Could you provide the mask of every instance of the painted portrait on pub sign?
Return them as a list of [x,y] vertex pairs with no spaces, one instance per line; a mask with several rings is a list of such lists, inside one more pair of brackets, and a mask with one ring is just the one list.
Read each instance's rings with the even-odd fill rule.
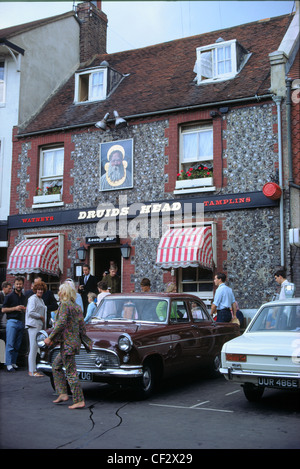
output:
[[133,139],[129,139],[125,140],[121,140],[112,142],[102,143],[100,150],[100,190],[105,191],[132,188],[133,186]]

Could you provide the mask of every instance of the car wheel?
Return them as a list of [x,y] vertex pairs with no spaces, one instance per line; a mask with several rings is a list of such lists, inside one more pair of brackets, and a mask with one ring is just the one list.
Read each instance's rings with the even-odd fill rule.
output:
[[221,361],[221,355],[219,354],[217,354],[212,361],[209,366],[208,370],[207,370],[210,377],[215,378],[220,376]]
[[244,394],[248,401],[251,402],[258,402],[261,398],[264,392],[264,387],[255,386],[254,384],[250,383],[245,383],[243,386],[243,388]]
[[139,398],[141,399],[145,399],[149,397],[153,392],[155,388],[156,382],[156,370],[153,362],[146,362],[143,367],[143,373],[142,377],[139,381],[139,383],[137,389],[137,393]]

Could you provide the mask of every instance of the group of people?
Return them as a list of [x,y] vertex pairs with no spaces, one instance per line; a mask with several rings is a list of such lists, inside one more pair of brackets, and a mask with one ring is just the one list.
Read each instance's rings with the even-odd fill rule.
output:
[[[67,387],[67,381],[72,392],[73,404],[68,408],[73,409],[81,408],[85,406],[83,394],[76,371],[75,354],[79,353],[82,335],[86,334],[84,318],[82,309],[76,302],[78,296],[72,279],[67,279],[58,289],[59,307],[55,299],[57,312],[54,328],[50,335],[45,341],[46,345],[60,344],[60,351],[53,364],[53,375],[55,387],[59,397],[53,402],[57,403],[68,400]],[[6,314],[6,350],[5,359],[7,370],[11,372],[17,369],[17,359],[23,337],[25,326],[28,330],[29,344],[28,367],[29,376],[37,377],[45,375],[36,372],[36,361],[38,348],[36,341],[36,335],[47,323],[47,316],[48,308],[46,304],[52,297],[52,292],[48,290],[46,283],[42,281],[40,277],[36,278],[30,291],[24,292],[24,278],[18,275],[14,282],[14,289],[3,298],[2,314]],[[8,286],[4,285],[2,291]]]
[[109,271],[104,272],[102,280],[99,283],[95,276],[90,273],[90,267],[88,264],[84,264],[82,269],[84,274],[79,278],[79,285],[78,290],[81,295],[83,303],[83,307],[84,313],[87,313],[88,308],[89,304],[95,302],[95,297],[93,297],[93,301],[91,301],[92,296],[87,296],[92,293],[97,296],[97,304],[99,304],[99,299],[103,297],[103,295],[100,297],[98,296],[105,292],[108,293],[121,293],[121,280],[117,273],[118,269],[115,263],[111,261]]
[[[228,322],[238,320],[241,325],[243,320],[243,315],[238,308],[238,304],[235,299],[232,289],[225,284],[226,276],[224,273],[217,273],[214,278],[214,283],[217,288],[215,294],[211,309],[211,314],[213,315],[217,314],[217,322]],[[287,296],[287,287],[292,290],[292,297],[294,293],[294,284],[293,284],[287,280],[286,271],[284,267],[279,269],[274,272],[274,278],[280,289],[279,293],[277,293],[273,299],[285,299]]]
[[[117,267],[112,264],[109,273],[104,274],[102,281],[98,282],[90,273],[89,265],[83,265],[83,275],[79,283],[79,296],[72,279],[68,279],[60,286],[58,294],[59,300],[59,306],[54,296],[40,276],[33,281],[31,290],[24,292],[24,279],[20,276],[15,277],[13,289],[10,282],[3,282],[0,297],[2,305],[1,315],[2,325],[4,324],[3,315],[6,314],[6,342],[5,361],[8,372],[13,372],[18,368],[17,359],[23,337],[24,327],[28,329],[29,344],[28,367],[29,375],[35,377],[43,376],[36,369],[37,346],[36,341],[36,335],[44,327],[48,327],[51,314],[57,310],[53,331],[45,341],[46,345],[60,344],[60,351],[53,364],[53,374],[55,386],[58,396],[54,403],[68,401],[67,386],[67,380],[72,391],[73,401],[72,409],[81,408],[85,406],[83,394],[79,382],[76,369],[75,354],[79,353],[81,342],[81,336],[86,333],[85,326],[89,321],[96,307],[106,295],[120,291],[120,280],[117,274]],[[211,315],[217,315],[216,322],[229,322],[238,317],[238,309],[232,289],[225,284],[226,278],[225,273],[217,273],[214,278],[214,283],[217,287],[211,308]],[[285,271],[282,269],[275,272],[274,276],[275,280],[281,287],[279,299],[285,298],[285,287],[290,284],[286,278]],[[143,278],[140,283],[141,290],[146,293],[151,291],[151,284],[149,278]],[[170,281],[166,287],[166,292],[176,292],[176,284]]]

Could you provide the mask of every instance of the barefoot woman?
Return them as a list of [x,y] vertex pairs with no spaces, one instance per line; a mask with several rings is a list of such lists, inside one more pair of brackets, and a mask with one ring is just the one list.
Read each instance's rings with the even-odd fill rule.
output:
[[[79,353],[81,343],[80,336],[80,332],[85,332],[85,328],[83,314],[81,308],[75,303],[76,297],[76,292],[70,283],[66,282],[60,286],[58,295],[61,303],[58,310],[58,317],[54,329],[50,335],[45,341],[46,345],[50,346],[54,343],[60,342],[60,352],[53,362],[52,369],[55,387],[58,397],[53,403],[63,402],[68,400],[67,387],[67,380],[71,390],[73,399],[73,405],[68,407],[71,409],[83,408],[85,405],[83,393],[79,381],[76,368],[75,355]],[[64,376],[63,367],[65,368],[65,374]]]

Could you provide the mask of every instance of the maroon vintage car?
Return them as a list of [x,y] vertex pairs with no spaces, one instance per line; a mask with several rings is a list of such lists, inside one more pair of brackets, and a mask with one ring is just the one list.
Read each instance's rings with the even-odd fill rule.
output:
[[[93,350],[88,354],[83,347],[76,357],[77,369],[81,380],[86,381],[129,384],[135,386],[143,397],[149,396],[157,384],[165,377],[188,370],[199,371],[201,366],[209,367],[213,370],[218,371],[222,346],[227,341],[239,335],[239,325],[228,323],[216,323],[208,313],[205,305],[198,297],[187,294],[172,293],[168,294],[160,293],[135,293],[131,294],[115,294],[106,296],[96,310],[95,316],[87,326],[87,333],[94,342]],[[37,369],[52,377],[52,363],[59,350],[58,348],[48,349],[43,346],[43,341],[47,334],[44,330],[36,336],[41,353]]]

